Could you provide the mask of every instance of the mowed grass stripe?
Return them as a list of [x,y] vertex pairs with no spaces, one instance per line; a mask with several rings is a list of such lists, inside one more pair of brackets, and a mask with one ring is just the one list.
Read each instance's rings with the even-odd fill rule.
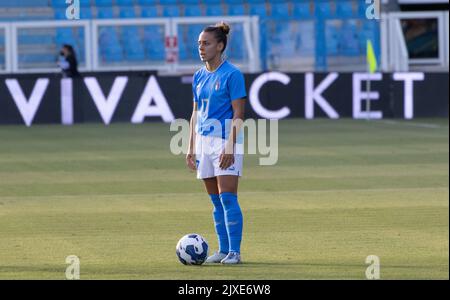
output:
[[[53,162],[55,161],[17,162],[12,162],[2,163],[0,167],[0,172],[17,172],[40,171],[69,171],[73,172],[94,170],[107,171],[122,171],[153,169],[178,169],[185,164],[184,158],[176,157],[177,158],[141,159],[108,159],[86,160],[72,160],[69,158],[65,161]],[[354,166],[363,165],[383,165],[391,163],[400,165],[417,164],[448,163],[448,156],[443,152],[436,153],[416,154],[388,155],[390,154],[379,155],[359,154],[316,156],[292,156],[288,152],[279,154],[277,165],[282,166],[303,166],[307,167],[316,166],[330,166],[328,167],[350,165]],[[258,160],[260,157],[253,156],[248,159]],[[244,162],[247,166],[250,163]]]
[[[280,179],[284,178],[288,179],[297,178],[301,179],[306,178],[329,178],[338,177],[343,178],[357,176],[412,176],[412,174],[420,174],[423,176],[448,176],[448,168],[443,164],[429,164],[399,165],[391,164],[368,166],[336,166],[332,168],[326,167],[303,167],[299,170],[288,166],[264,167],[254,166],[247,166],[245,176],[241,180],[254,179],[264,179],[270,177]],[[184,166],[180,166],[180,169],[169,170],[165,169],[161,170],[152,169],[115,172],[102,171],[96,170],[92,172],[82,171],[77,172],[63,171],[42,172],[38,171],[16,172],[6,172],[0,173],[0,185],[17,184],[38,184],[51,182],[56,183],[95,182],[105,182],[106,180],[114,182],[120,181],[124,182],[133,181],[141,181],[145,178],[166,178],[169,180],[191,180],[195,177],[193,172],[188,171]]]
[[[9,151],[3,151],[0,159],[0,163],[13,162],[24,162],[35,161],[36,159],[43,160],[47,162],[55,162],[69,160],[83,160],[90,161],[100,159],[100,160],[117,159],[141,159],[170,158],[177,157],[170,153],[170,149],[167,144],[167,149],[146,149],[147,145],[141,145],[144,150],[137,150],[133,148],[123,149],[98,149],[94,147],[88,151],[76,149],[68,149],[62,153],[58,151],[49,155],[48,151],[39,151],[35,149],[28,149],[25,153],[19,149],[13,152]],[[392,155],[433,153],[438,154],[448,150],[449,145],[441,142],[429,143],[418,142],[408,143],[408,147],[399,147],[390,143],[370,145],[370,144],[343,145],[339,146],[329,145],[314,145],[308,146],[302,138],[289,146],[283,143],[283,152],[291,153],[296,150],[295,156],[329,156],[355,154],[383,154]],[[244,142],[245,149],[249,149],[248,143]],[[165,139],[158,138],[157,141],[165,142]],[[33,154],[30,156],[23,155],[26,153]]]
[[[245,191],[240,193],[240,199],[244,209],[260,209],[264,210],[291,209],[309,209],[350,207],[355,208],[402,207],[435,206],[448,207],[449,204],[447,200],[449,192],[447,187],[440,188],[399,188],[354,190],[278,191],[273,192]],[[17,196],[11,197],[2,197],[0,201],[2,208],[0,214],[5,216],[9,214],[45,214],[70,211],[88,213],[98,213],[123,212],[126,205],[128,211],[146,212],[159,211],[184,211],[186,206],[177,206],[173,203],[179,203],[183,197],[183,204],[189,207],[194,207],[198,210],[212,210],[207,194],[202,191],[197,192],[180,194],[171,192],[157,193],[151,195],[145,194],[131,194],[124,197],[117,194],[84,196],[70,195],[39,196],[21,197]],[[43,211],[42,207],[47,207]]]
[[[248,179],[240,183],[242,189],[249,191],[279,191],[318,190],[361,189],[423,187],[444,187],[448,186],[448,176],[424,176],[412,175],[410,176],[365,176],[330,178],[303,178],[300,180],[296,178],[292,179]],[[202,186],[195,184],[184,184],[184,181],[176,180],[164,180],[140,181],[136,180],[131,182],[127,181],[105,182],[99,182],[89,183],[82,181],[75,183],[57,183],[31,184],[27,185],[19,184],[0,185],[0,197],[7,196],[21,196],[68,195],[91,195],[112,194],[147,193],[150,195],[153,193],[161,193],[167,190],[180,193],[197,191]]]

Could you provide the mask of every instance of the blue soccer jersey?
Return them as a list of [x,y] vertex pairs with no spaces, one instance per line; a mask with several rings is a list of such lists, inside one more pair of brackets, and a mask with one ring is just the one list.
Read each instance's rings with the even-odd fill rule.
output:
[[228,139],[233,116],[232,101],[246,97],[245,83],[243,75],[239,69],[225,60],[215,71],[211,72],[204,67],[200,69],[194,74],[192,88],[194,97],[193,101],[197,103],[198,107],[196,132],[205,136],[209,135]]

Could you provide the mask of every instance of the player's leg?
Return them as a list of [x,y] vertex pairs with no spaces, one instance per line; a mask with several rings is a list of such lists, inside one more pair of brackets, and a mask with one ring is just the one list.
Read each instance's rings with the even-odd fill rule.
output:
[[225,193],[230,193],[237,194],[238,186],[238,182],[239,176],[231,175],[222,175],[215,177],[217,178],[217,182],[218,190],[220,194]]
[[215,226],[215,230],[218,237],[219,248],[217,252],[213,253],[212,255],[207,258],[206,263],[220,263],[222,259],[226,257],[229,251],[229,247],[228,236],[225,224],[224,214],[224,210],[220,199],[217,181],[216,177],[202,179],[204,183],[205,188],[211,199],[211,201],[214,207],[213,213],[213,217]]
[[239,176],[233,175],[222,175],[217,177],[217,182],[219,190],[221,203],[222,203],[224,210],[225,221],[229,244],[229,254],[220,262],[224,264],[236,264],[241,262],[240,251],[240,247],[242,238],[243,220],[242,212],[238,202],[237,192]]
[[214,174],[214,166],[207,148],[210,143],[209,138],[202,136],[197,138],[196,146],[197,162],[197,178],[202,179],[206,190],[210,198],[214,208],[213,211],[213,217],[219,244],[219,250],[211,256],[207,258],[206,262],[209,263],[213,262],[218,263],[228,254],[229,247],[227,231],[226,230],[224,218],[224,212],[220,198],[216,178]]
[[219,191],[216,177],[212,177],[210,178],[205,178],[203,179],[204,185],[206,190],[209,195],[219,195]]

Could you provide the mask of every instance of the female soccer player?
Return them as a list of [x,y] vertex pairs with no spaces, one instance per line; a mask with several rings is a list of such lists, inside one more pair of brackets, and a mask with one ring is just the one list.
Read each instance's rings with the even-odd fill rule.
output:
[[198,70],[193,77],[193,111],[190,123],[190,139],[186,162],[189,168],[197,171],[197,178],[202,180],[214,206],[213,217],[219,244],[219,250],[206,259],[206,263],[237,264],[241,262],[240,247],[242,236],[243,219],[237,196],[238,178],[242,176],[243,156],[241,135],[238,134],[244,115],[245,99],[246,95],[244,77],[238,68],[226,61],[223,57],[223,53],[227,45],[227,38],[230,28],[228,24],[222,22],[212,26],[208,26],[199,34],[198,47],[200,57],[205,66]]

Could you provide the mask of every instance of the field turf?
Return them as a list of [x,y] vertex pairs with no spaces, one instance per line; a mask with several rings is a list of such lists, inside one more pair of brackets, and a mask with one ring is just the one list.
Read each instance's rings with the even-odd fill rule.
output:
[[244,164],[244,174],[239,187],[239,200],[244,213],[243,264],[235,266],[205,265],[195,267],[181,265],[175,254],[175,245],[180,237],[191,232],[201,233],[208,241],[212,251],[217,245],[212,219],[212,206],[201,182],[186,168],[183,155],[173,155],[169,150],[169,142],[174,133],[169,131],[169,125],[160,123],[103,125],[89,124],[71,126],[45,125],[0,127],[0,279],[65,279],[66,256],[77,255],[81,263],[81,279],[365,279],[367,255],[377,255],[380,259],[380,279],[449,279],[449,138],[448,119],[432,119],[408,121],[303,120],[292,119],[279,122],[279,159],[275,166],[259,166],[258,155],[247,155]]

